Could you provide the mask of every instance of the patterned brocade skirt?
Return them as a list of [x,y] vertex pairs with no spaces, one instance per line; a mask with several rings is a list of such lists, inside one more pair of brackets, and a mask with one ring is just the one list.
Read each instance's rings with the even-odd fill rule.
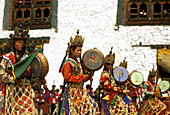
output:
[[119,96],[117,94],[116,100],[114,104],[109,104],[108,100],[102,99],[102,106],[101,115],[137,115],[137,111],[135,107],[132,103],[128,104],[125,103],[123,99]]
[[33,90],[32,88],[29,79],[28,82],[25,78],[25,80],[23,80],[21,84],[6,84],[6,88],[5,101],[5,115],[33,115]]
[[166,105],[157,98],[155,98],[157,97],[146,100],[143,101],[143,107],[142,105],[141,115],[151,115],[155,114],[156,115],[160,115],[164,114],[165,115],[169,115],[170,114],[169,111],[166,111],[166,107],[167,109]]
[[65,90],[64,95],[62,102],[60,113],[60,115],[66,114],[67,115],[86,115],[84,114],[89,115],[87,114],[92,115],[97,115],[99,114],[98,105],[88,94],[87,96],[87,92],[83,89],[83,87],[82,83],[76,84],[71,83],[67,83],[67,86]]

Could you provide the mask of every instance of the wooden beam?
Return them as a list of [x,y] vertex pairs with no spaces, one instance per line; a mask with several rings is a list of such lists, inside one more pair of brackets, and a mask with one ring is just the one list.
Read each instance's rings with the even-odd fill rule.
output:
[[153,44],[149,45],[144,45],[140,44],[142,45],[132,45],[132,47],[150,47],[152,49],[161,49],[165,48],[170,49],[170,44],[161,44],[151,45]]

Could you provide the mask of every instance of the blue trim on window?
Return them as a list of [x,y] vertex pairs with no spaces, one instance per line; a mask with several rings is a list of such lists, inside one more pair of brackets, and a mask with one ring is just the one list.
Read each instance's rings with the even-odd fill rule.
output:
[[126,12],[125,21],[124,25],[126,25],[126,23],[128,20],[128,4],[129,0],[127,0],[126,5]]
[[8,29],[9,19],[10,5],[10,0],[5,0],[4,14],[3,21],[3,30],[7,30]]
[[149,24],[151,21],[151,9],[152,11],[151,4],[151,0],[149,0]]
[[52,12],[51,10],[52,14],[51,12],[52,16],[51,14],[52,19],[51,22],[51,26],[52,28],[56,28],[57,26],[57,22],[59,21],[57,21],[58,7],[58,0],[52,0]]
[[117,24],[119,25],[123,25],[124,15],[124,0],[118,0],[118,5],[117,18]]

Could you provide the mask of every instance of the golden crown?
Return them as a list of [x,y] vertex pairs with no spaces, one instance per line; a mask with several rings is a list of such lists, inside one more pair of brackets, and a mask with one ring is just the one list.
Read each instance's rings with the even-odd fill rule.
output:
[[105,58],[105,63],[114,64],[115,58],[115,53],[112,54],[112,51],[113,47],[111,47],[111,50],[108,56],[107,54]]
[[82,47],[83,46],[84,38],[83,40],[82,35],[79,35],[79,28],[77,31],[77,34],[73,40],[72,36],[70,39],[70,43],[67,43],[71,46],[78,46]]
[[68,44],[67,53],[71,52],[70,51],[72,46],[76,46],[81,47],[83,46],[84,38],[82,38],[82,35],[79,35],[79,28],[76,33],[77,33],[77,34],[74,39],[71,37],[70,38],[70,42],[68,42],[67,46]]
[[122,63],[121,61],[119,66],[121,66],[127,68],[127,63],[125,59],[127,58],[125,57]]
[[156,72],[157,73],[154,69],[154,66],[152,70],[153,71],[149,71],[149,76],[156,76]]

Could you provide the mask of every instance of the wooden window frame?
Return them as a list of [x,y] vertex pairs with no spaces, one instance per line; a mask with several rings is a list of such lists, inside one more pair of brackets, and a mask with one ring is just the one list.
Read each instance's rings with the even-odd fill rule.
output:
[[[168,11],[169,17],[165,17],[163,13],[164,7],[164,6],[167,2],[169,7],[170,5],[170,1],[166,0],[149,0],[151,1],[147,0],[124,0],[125,5],[124,6],[126,6],[127,3],[127,8],[125,7],[124,9],[124,11],[125,9],[124,14],[127,14],[124,17],[123,25],[158,25],[156,24],[160,25],[164,24],[169,25],[170,23],[170,8],[168,8]],[[140,4],[141,6],[143,2],[146,5],[147,9],[146,14],[147,12],[147,17],[145,18],[141,18],[139,12],[140,14]],[[162,16],[156,18],[155,16],[154,18],[154,14],[158,14],[160,13],[154,13],[154,5],[157,3],[159,3],[161,7],[161,10],[160,14]],[[135,3],[137,6],[137,13],[135,14],[136,13],[131,13],[131,5]],[[132,15],[135,15],[132,19],[131,17]],[[136,16],[137,14],[137,17],[134,17]]]
[[[28,0],[23,0],[22,5],[20,5],[16,6],[16,1],[18,0],[11,0],[11,5],[12,3],[10,10],[11,14],[10,15],[11,19],[9,18],[10,19],[9,22],[8,29],[13,29],[17,24],[18,26],[21,21],[22,20],[24,27],[30,26],[29,27],[32,29],[43,29],[50,28],[52,27],[51,22],[52,24],[52,6],[53,0],[38,0],[43,2],[41,3],[43,4],[36,4],[37,0],[32,0],[26,1]],[[36,14],[35,10],[36,10],[39,9],[43,12],[42,13],[40,18],[41,20],[40,22],[36,22],[35,19],[36,21]],[[28,10],[27,9],[30,11],[29,17],[28,18],[24,18],[24,11]],[[49,15],[48,17],[44,17],[44,10],[47,8],[49,11]],[[18,11],[21,10],[22,12],[22,16],[21,18],[17,18],[17,11]],[[42,21],[44,20],[45,20],[45,19],[50,21]],[[31,3],[27,5],[26,4],[26,3]],[[47,4],[44,2],[48,2]]]
[[[131,2],[129,3],[128,3],[128,17],[127,24],[139,23],[138,22],[140,21],[142,23],[148,23],[149,15],[148,16],[149,12],[149,2]],[[131,7],[129,7],[130,6],[135,3],[137,6],[137,19],[130,18],[130,13]],[[147,17],[145,18],[141,18],[140,15],[140,5],[144,4],[143,3],[147,6],[147,10],[146,14],[147,12]]]

